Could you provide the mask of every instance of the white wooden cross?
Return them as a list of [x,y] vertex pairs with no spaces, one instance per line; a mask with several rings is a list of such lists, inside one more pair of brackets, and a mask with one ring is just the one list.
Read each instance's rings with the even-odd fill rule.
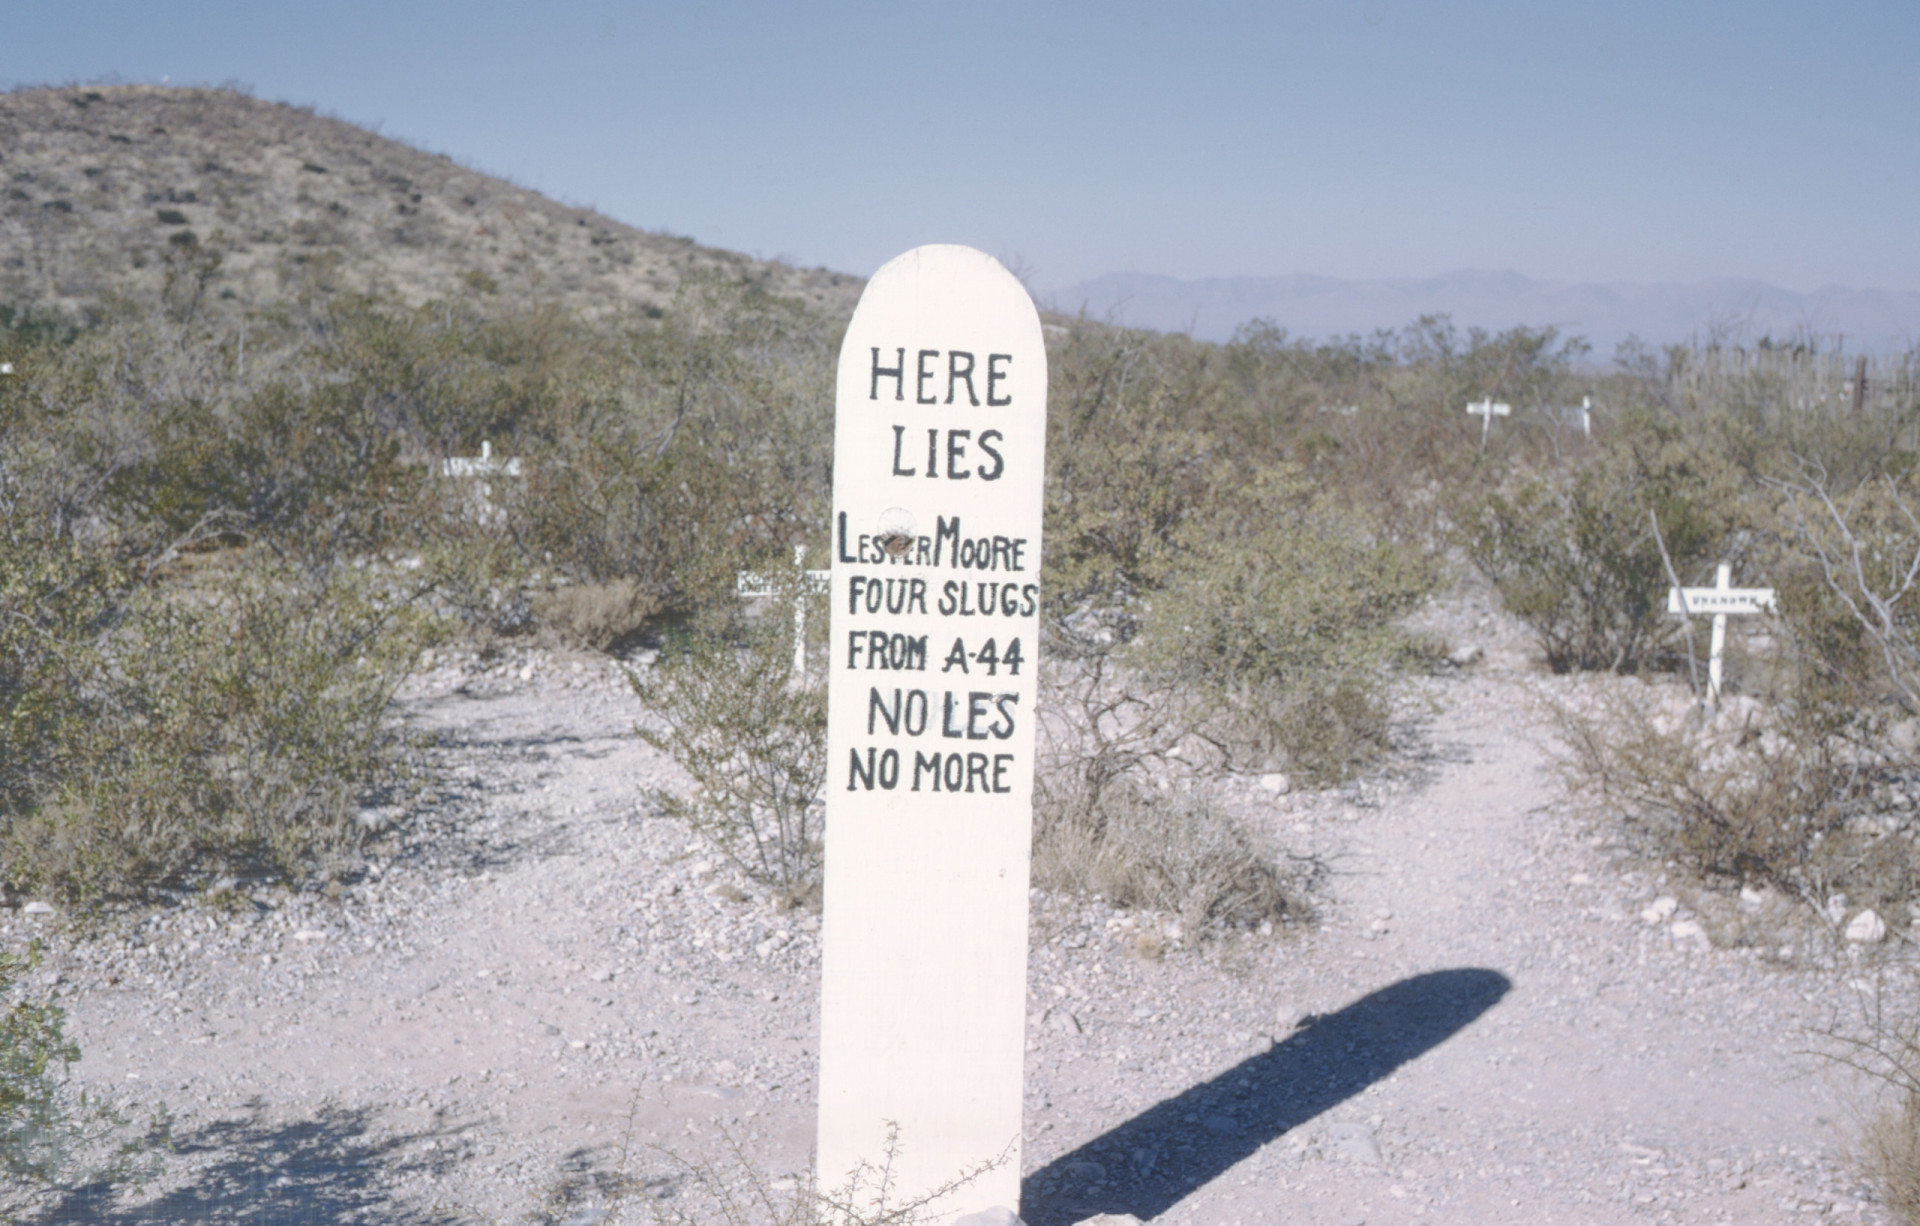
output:
[[[826,593],[832,572],[825,570],[803,571],[804,584],[801,592],[795,597],[794,614],[793,674],[796,684],[805,681],[805,628],[807,595]],[[743,598],[767,598],[776,594],[775,582],[760,573],[743,571],[738,574],[736,592]],[[794,564],[796,569],[802,568],[807,546],[794,546]]]
[[1488,398],[1479,402],[1471,403],[1466,407],[1466,412],[1482,417],[1482,446],[1485,446],[1493,418],[1497,416],[1506,416],[1511,414],[1511,406],[1506,403],[1497,403]]
[[521,475],[521,461],[518,457],[498,461],[492,457],[490,442],[483,440],[480,457],[450,457],[442,461],[442,474],[448,477],[486,477],[496,474],[515,477]]
[[504,512],[494,506],[491,500],[491,478],[495,476],[518,478],[522,472],[522,461],[518,458],[497,459],[492,456],[490,441],[483,440],[480,457],[449,457],[442,460],[441,474],[449,478],[473,480],[467,512],[483,522],[498,523],[504,520]]
[[1727,616],[1772,612],[1776,605],[1776,591],[1769,588],[1734,588],[1730,586],[1730,565],[1724,562],[1718,565],[1715,588],[1671,588],[1669,592],[1668,612],[1681,615],[1709,614],[1713,616],[1709,668],[1709,701],[1717,704],[1721,691],[1723,651]]

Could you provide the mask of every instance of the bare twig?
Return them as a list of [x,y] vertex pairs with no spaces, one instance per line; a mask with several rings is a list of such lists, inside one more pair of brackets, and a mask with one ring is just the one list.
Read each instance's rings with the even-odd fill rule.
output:
[[1687,646],[1690,690],[1697,699],[1700,695],[1697,672],[1697,660],[1691,626],[1691,617],[1683,586],[1678,577],[1661,533],[1656,513],[1650,509],[1649,514],[1652,530],[1668,576],[1678,596],[1681,609],[1683,635]]

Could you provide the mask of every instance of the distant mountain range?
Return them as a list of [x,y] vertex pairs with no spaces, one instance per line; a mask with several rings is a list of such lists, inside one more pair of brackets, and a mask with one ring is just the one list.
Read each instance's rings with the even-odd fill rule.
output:
[[1629,334],[1656,346],[1717,338],[1745,343],[1812,337],[1854,351],[1905,350],[1920,342],[1920,293],[1826,287],[1802,294],[1754,280],[1727,278],[1685,284],[1575,283],[1537,281],[1511,271],[1462,271],[1425,279],[1345,280],[1309,275],[1184,280],[1142,273],[1111,274],[1042,294],[1043,301],[1057,311],[1220,341],[1251,319],[1268,318],[1292,335],[1317,339],[1405,326],[1425,314],[1447,314],[1459,328],[1557,327],[1564,334],[1584,336],[1594,347],[1594,358],[1606,359]]

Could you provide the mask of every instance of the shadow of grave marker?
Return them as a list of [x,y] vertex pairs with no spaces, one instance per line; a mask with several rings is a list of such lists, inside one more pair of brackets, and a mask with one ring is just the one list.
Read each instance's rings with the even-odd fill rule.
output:
[[[1271,1048],[1148,1109],[1034,1172],[1023,1181],[1022,1218],[1032,1226],[1063,1226],[1100,1213],[1131,1214],[1144,1220],[1156,1217],[1263,1146],[1371,1086],[1465,1028],[1506,995],[1512,982],[1488,969],[1464,968],[1423,973],[1386,986],[1312,1023]],[[1105,1172],[1096,1184],[1086,1177],[1089,1163]]]

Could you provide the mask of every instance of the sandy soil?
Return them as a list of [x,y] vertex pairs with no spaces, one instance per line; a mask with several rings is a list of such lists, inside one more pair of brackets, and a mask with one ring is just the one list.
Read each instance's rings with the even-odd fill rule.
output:
[[[1330,793],[1275,795],[1250,778],[1238,785],[1247,812],[1286,845],[1327,858],[1323,924],[1307,935],[1165,942],[1164,919],[1035,895],[1024,1216],[1035,1226],[1065,1226],[1105,1212],[1173,1223],[1553,1223],[1887,1220],[1846,1159],[1867,1096],[1816,1054],[1814,1030],[1854,1006],[1832,948],[1788,920],[1761,945],[1719,950],[1689,935],[1686,891],[1569,817],[1540,743],[1537,696],[1563,684],[1539,674],[1512,633],[1481,618],[1462,627],[1486,640],[1487,657],[1456,675],[1421,681],[1399,760],[1383,778]],[[105,930],[81,936],[58,915],[3,914],[0,939],[13,948],[41,935],[50,949],[31,989],[56,994],[85,1053],[75,1079],[144,1112],[163,1101],[174,1116],[175,1151],[160,1179],[137,1194],[98,1185],[39,1206],[21,1219],[39,1222],[643,1222],[690,1196],[675,1160],[712,1157],[782,1193],[805,1176],[812,1120],[818,955],[816,919],[779,909],[678,826],[637,803],[641,787],[676,784],[676,771],[631,735],[636,701],[607,662],[536,654],[493,662],[447,660],[407,693],[409,710],[440,738],[441,796],[385,831],[367,873],[336,893],[243,882],[226,906],[203,899],[114,917]],[[1664,894],[1683,906],[1657,923],[1640,914]]]

